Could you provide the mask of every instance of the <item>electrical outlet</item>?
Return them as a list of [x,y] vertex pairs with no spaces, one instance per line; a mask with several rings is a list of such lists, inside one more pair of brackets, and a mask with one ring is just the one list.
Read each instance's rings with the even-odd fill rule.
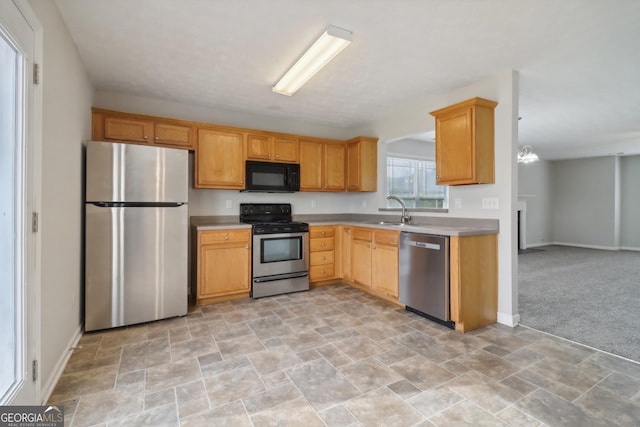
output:
[[232,201],[230,200],[226,200],[225,203],[225,205],[227,209],[231,209],[232,207]]
[[316,208],[317,206],[317,204],[315,200],[311,200],[311,208]]
[[482,208],[485,209],[492,209],[494,210],[499,209],[499,199],[496,197],[492,197],[488,198],[483,198],[482,201]]
[[454,208],[459,209],[463,208],[462,207],[462,200],[459,198],[455,198],[454,201]]

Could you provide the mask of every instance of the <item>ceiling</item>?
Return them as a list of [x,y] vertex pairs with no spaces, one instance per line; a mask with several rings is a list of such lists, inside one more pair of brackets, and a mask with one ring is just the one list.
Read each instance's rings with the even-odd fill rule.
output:
[[[634,0],[391,0],[56,0],[96,89],[177,101],[211,108],[242,111],[339,127],[350,128],[387,116],[411,101],[453,90],[512,68],[520,72],[520,102],[519,143],[532,145],[542,158],[553,159],[640,152],[640,1]],[[353,31],[353,43],[292,97],[272,93],[272,86],[329,24]]]

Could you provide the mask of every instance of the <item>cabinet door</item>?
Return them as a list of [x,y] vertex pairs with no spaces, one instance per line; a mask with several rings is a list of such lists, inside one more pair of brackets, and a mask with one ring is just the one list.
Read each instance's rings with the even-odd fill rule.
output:
[[358,191],[360,188],[360,143],[352,143],[347,145],[347,191]]
[[342,263],[341,271],[342,269],[342,277],[346,280],[351,281],[353,277],[352,274],[351,254],[352,236],[352,228],[346,227],[342,229],[341,241]]
[[214,297],[246,292],[250,291],[250,255],[249,244],[245,242],[231,242],[216,244],[204,244],[200,245],[198,256],[198,299]]
[[345,191],[345,146],[341,144],[325,144],[324,159],[324,189],[327,191]]
[[155,130],[153,142],[158,145],[176,146],[184,148],[193,148],[193,127],[161,123],[155,123]]
[[352,238],[351,253],[351,270],[353,281],[360,284],[370,287],[372,283],[371,281],[372,263],[372,255],[371,242],[366,240],[360,240],[355,233]]
[[127,141],[147,143],[152,142],[154,127],[153,122],[111,117],[105,117],[104,122],[104,135],[106,140]]
[[472,108],[465,109],[436,118],[436,156],[437,184],[441,185],[453,183],[473,183],[475,175],[475,146],[472,134]]
[[259,160],[266,161],[272,160],[271,145],[271,137],[266,135],[247,134],[247,159]]
[[318,142],[300,141],[300,189],[308,191],[320,191],[323,189],[322,170],[322,162],[323,144]]
[[380,244],[376,243],[373,249],[373,265],[372,280],[373,288],[394,297],[398,297],[398,281],[399,277],[398,262],[399,251],[397,246]]
[[275,154],[275,160],[280,162],[284,162],[297,163],[299,160],[299,147],[298,140],[294,138],[274,137],[273,140],[273,150]]
[[197,149],[195,155],[195,167],[196,173],[195,188],[213,188],[244,189],[244,182],[245,166],[243,145],[243,134],[238,132],[208,129],[198,129]]

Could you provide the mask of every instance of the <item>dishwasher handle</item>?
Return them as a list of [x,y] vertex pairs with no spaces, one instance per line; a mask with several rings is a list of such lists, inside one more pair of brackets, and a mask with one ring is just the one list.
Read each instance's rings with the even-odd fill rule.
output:
[[432,243],[421,242],[417,241],[408,241],[410,242],[406,242],[412,246],[418,247],[426,249],[436,250],[440,250],[441,249],[441,245]]

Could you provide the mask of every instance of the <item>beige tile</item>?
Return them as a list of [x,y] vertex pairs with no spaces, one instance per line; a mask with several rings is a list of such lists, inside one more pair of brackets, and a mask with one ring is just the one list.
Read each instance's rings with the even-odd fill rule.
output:
[[339,367],[348,364],[353,361],[347,356],[339,350],[332,344],[326,344],[326,345],[319,347],[314,351],[321,355],[335,367]]
[[413,358],[406,359],[389,367],[422,390],[426,390],[439,385],[452,379],[455,375],[421,356],[417,356]]
[[87,394],[107,390],[114,388],[117,375],[118,365],[113,365],[69,374],[65,374],[61,376],[49,399],[56,402],[67,400]]
[[281,319],[277,315],[272,315],[249,321],[246,323],[254,332],[257,337],[261,339],[265,339],[275,337],[279,337],[293,333],[293,330]]
[[218,342],[218,347],[220,352],[226,360],[227,359],[232,358],[257,352],[265,349],[265,348],[259,339],[254,336],[247,336]]
[[141,327],[117,329],[111,331],[105,332],[100,345],[101,348],[106,348],[138,343],[147,340],[147,329],[146,325]]
[[456,361],[478,372],[495,380],[501,380],[511,375],[520,369],[504,359],[483,350],[477,350],[465,354],[457,358]]
[[420,411],[424,416],[429,417],[452,406],[464,399],[463,397],[455,392],[450,388],[446,386],[440,386],[422,392],[408,399],[407,402]]
[[332,343],[336,348],[353,360],[358,360],[382,353],[386,350],[380,347],[376,342],[365,336],[360,335]]
[[507,427],[509,426],[496,417],[481,409],[472,403],[465,400],[449,408],[438,414],[431,417],[429,421],[438,426],[463,426],[486,427],[496,427],[500,426]]
[[419,411],[406,403],[390,390],[386,388],[380,388],[355,398],[345,404],[348,408],[364,425],[371,426],[410,426],[418,422],[423,418]]
[[189,327],[186,325],[181,327],[173,328],[168,330],[170,342],[173,344],[182,341],[188,340],[192,338]]
[[250,361],[258,373],[258,374],[263,375],[271,372],[283,370],[302,363],[302,361],[289,347],[284,346],[278,348],[265,350],[254,353],[247,356]]
[[242,356],[235,358],[226,360],[222,360],[218,362],[212,363],[201,367],[203,377],[208,377],[213,376],[222,372],[226,372],[244,367],[248,367],[251,366],[249,361],[246,356]]
[[209,411],[184,418],[180,420],[181,427],[225,426],[242,427],[254,427],[251,422],[241,402],[237,401],[230,404],[209,410]]
[[282,340],[293,350],[297,352],[308,350],[325,344],[327,343],[327,340],[322,336],[314,331],[303,331],[303,332],[283,337],[282,336]]
[[135,371],[166,363],[171,361],[170,346],[167,338],[147,341],[124,346],[119,372],[124,373]]
[[594,387],[574,402],[596,417],[608,420],[619,426],[637,426],[640,422],[640,403],[629,400],[621,397],[608,390],[601,387]]
[[310,405],[303,399],[299,399],[276,407],[252,416],[251,421],[255,427],[297,427],[301,426],[310,427],[325,427],[325,425]]
[[401,380],[387,386],[391,390],[395,393],[401,398],[406,400],[418,394],[422,391],[406,379]]
[[147,369],[146,388],[147,392],[152,392],[192,382],[202,377],[198,363],[195,358],[191,358],[152,367]]
[[77,427],[89,426],[106,421],[112,421],[133,414],[143,411],[144,395],[144,384],[139,383],[117,389],[112,389],[86,395],[81,398],[74,416],[73,424]]
[[342,374],[363,393],[399,381],[402,377],[396,372],[391,370],[374,358],[367,358],[344,366],[339,369]]
[[179,423],[175,403],[168,405],[157,407],[150,410],[130,415],[127,417],[108,423],[108,427],[156,427],[160,426],[167,427],[179,427]]
[[455,348],[421,332],[416,331],[399,336],[396,341],[433,362],[440,363],[454,358],[462,354],[465,351]]
[[171,342],[171,360],[176,361],[185,358],[202,356],[216,352],[218,349],[212,337],[210,336],[206,336],[177,342]]
[[612,426],[616,425],[606,420],[597,418],[590,415],[582,408],[549,392],[542,390],[537,390],[519,401],[514,405],[520,410],[526,414],[551,426],[559,425],[568,426]]
[[144,409],[149,410],[156,407],[163,406],[176,402],[175,389],[173,388],[163,390],[147,394],[144,397]]
[[601,381],[598,386],[606,389],[626,398],[632,398],[640,392],[640,380],[618,372],[613,372],[613,373]]
[[302,393],[309,403],[318,411],[346,401],[358,395],[358,390],[339,372],[324,359],[317,359],[287,370],[286,373],[291,380]]
[[146,370],[137,370],[139,371],[128,372],[130,373],[122,374],[118,375],[116,382],[116,388],[118,388],[129,385],[145,381],[146,374]]
[[253,368],[249,367],[245,367],[234,370],[220,373],[214,376],[205,378],[204,382],[212,408],[213,407],[218,407],[236,400],[247,397],[265,390],[265,386]]
[[472,402],[490,413],[496,413],[504,409],[511,404],[523,397],[520,393],[500,383],[494,381],[475,372],[470,372],[454,379],[447,383],[448,388]]
[[359,421],[356,419],[344,405],[338,405],[320,412],[319,411],[319,415],[325,423],[327,427],[347,427],[356,426],[360,425]]
[[207,410],[209,409],[209,403],[204,384],[202,380],[199,380],[194,382],[177,386],[175,387],[175,391],[178,409],[179,418],[183,418],[192,414]]
[[508,407],[499,413],[497,416],[508,425],[512,427],[536,427],[541,426],[541,423],[537,420],[527,415],[521,411],[516,408],[512,407]]
[[291,383],[284,371],[275,371],[277,372],[272,372],[268,374],[261,376],[261,379],[267,389],[270,389],[282,386]]
[[612,371],[606,370],[596,365],[585,366],[579,367],[562,361],[546,358],[528,367],[531,371],[551,379],[557,382],[571,387],[581,392],[584,392],[591,388],[610,373]]
[[293,385],[289,383],[278,387],[269,389],[267,390],[242,399],[244,405],[247,412],[251,415],[267,410],[302,397],[301,395]]
[[580,392],[573,388],[557,382],[545,376],[539,374],[527,369],[524,369],[516,374],[515,376],[540,388],[550,392],[564,399],[571,401],[580,396]]
[[554,340],[547,338],[543,338],[529,345],[528,349],[571,364],[577,364],[583,361],[593,354],[595,352],[585,347],[571,345],[570,343],[562,342],[559,340]]

